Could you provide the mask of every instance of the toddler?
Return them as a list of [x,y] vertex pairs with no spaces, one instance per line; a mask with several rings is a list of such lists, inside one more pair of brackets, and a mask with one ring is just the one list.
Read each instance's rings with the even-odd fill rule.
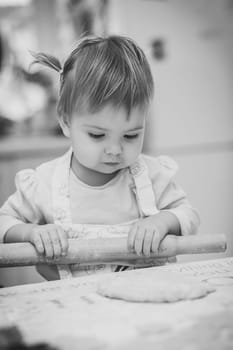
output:
[[[154,158],[141,154],[148,109],[153,97],[153,78],[145,55],[133,40],[120,36],[110,36],[105,38],[88,36],[81,39],[77,46],[62,66],[55,57],[41,53],[34,55],[34,63],[40,63],[57,71],[60,76],[60,90],[57,109],[61,128],[65,136],[70,139],[71,149],[61,157],[40,165],[36,170],[28,169],[18,172],[16,176],[16,191],[5,203],[0,210],[0,238],[2,242],[31,242],[39,253],[49,258],[56,258],[67,253],[68,247],[68,238],[80,238],[113,237],[127,235],[129,251],[149,257],[151,253],[158,251],[160,243],[167,234],[180,235],[195,234],[199,224],[199,217],[188,201],[185,192],[173,181],[178,167],[173,160],[164,156]],[[97,272],[118,271],[133,267],[110,264],[86,266],[74,264],[67,266],[37,266],[38,271],[48,280]]]

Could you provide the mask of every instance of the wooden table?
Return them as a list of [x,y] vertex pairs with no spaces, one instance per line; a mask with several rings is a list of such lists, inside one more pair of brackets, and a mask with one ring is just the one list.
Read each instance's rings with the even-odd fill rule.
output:
[[[203,298],[195,300],[161,304],[151,303],[135,303],[105,298],[96,293],[96,287],[101,279],[106,279],[108,275],[95,275],[65,280],[12,287],[0,289],[0,327],[15,325],[19,328],[28,344],[44,341],[63,350],[85,349],[106,350],[154,349],[159,350],[233,350],[233,258],[186,263],[149,268],[152,278],[158,268],[163,271],[175,271],[185,275],[195,276],[197,279],[207,281],[216,287],[216,291]],[[134,274],[135,270],[123,273]]]

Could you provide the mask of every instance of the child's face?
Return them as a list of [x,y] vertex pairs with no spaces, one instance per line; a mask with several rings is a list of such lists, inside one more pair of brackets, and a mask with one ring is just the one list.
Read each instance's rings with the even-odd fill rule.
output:
[[79,115],[74,115],[71,120],[69,126],[62,126],[64,134],[70,138],[73,149],[73,158],[72,165],[78,175],[85,181],[85,173],[88,179],[90,172],[95,172],[107,175],[113,174],[121,169],[130,166],[136,160],[142,149],[144,134],[146,111],[138,108],[132,110],[128,119],[127,112],[122,108],[115,108],[111,105],[107,105],[97,113],[86,113]]

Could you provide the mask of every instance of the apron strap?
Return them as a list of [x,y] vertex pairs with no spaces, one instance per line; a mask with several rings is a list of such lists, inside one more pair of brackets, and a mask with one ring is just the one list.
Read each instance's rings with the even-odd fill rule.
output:
[[142,217],[150,216],[155,214],[159,212],[159,211],[156,206],[155,197],[152,185],[152,182],[149,176],[147,164],[146,163],[142,156],[140,156],[136,162],[129,168],[134,181],[138,203],[138,204],[141,214]]
[[70,206],[69,189],[69,176],[71,159],[72,153],[71,147],[68,152],[64,156],[59,159],[54,171],[52,183],[52,206],[54,223],[60,225],[58,224],[63,224],[70,225],[72,222]]
[[[72,149],[70,148],[67,153],[58,160],[58,163],[54,171],[52,185],[52,195],[53,215],[53,219],[55,224],[60,225],[71,225],[72,221],[71,216],[70,204],[69,195],[69,175],[72,152]],[[72,278],[72,274],[69,265],[56,265],[59,273],[60,279]]]

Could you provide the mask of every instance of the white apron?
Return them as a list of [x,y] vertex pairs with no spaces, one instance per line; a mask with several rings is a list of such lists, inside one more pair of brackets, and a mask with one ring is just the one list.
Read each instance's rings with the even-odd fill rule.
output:
[[[76,224],[72,223],[70,204],[69,185],[69,176],[71,165],[72,149],[70,149],[64,156],[60,158],[54,172],[52,184],[52,199],[54,223],[63,227],[63,228],[67,233],[69,239],[77,239],[84,238],[91,239],[99,237],[114,237],[127,236],[132,225],[136,220],[122,224],[112,225]],[[153,215],[159,212],[156,206],[152,184],[148,174],[147,166],[141,155],[136,162],[129,168],[131,174],[134,180],[136,196],[141,218],[142,217]],[[79,264],[70,264],[68,265],[58,265],[59,274],[61,279],[85,275],[95,273],[111,272],[134,268],[138,265],[122,266],[111,264],[87,265],[84,266]],[[170,259],[153,259],[150,264],[142,267],[160,265],[170,261]]]

